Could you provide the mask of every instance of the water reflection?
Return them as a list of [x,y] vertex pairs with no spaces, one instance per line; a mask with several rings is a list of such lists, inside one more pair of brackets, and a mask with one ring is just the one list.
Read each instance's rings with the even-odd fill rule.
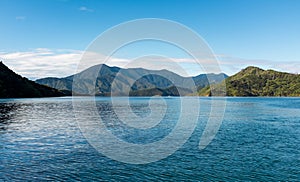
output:
[[[142,100],[136,100],[132,103],[130,103],[129,108],[121,101],[119,101],[113,105],[112,101],[100,102],[97,103],[97,107],[101,118],[108,129],[116,136],[121,139],[131,143],[144,144],[155,142],[160,140],[169,134],[177,123],[180,113],[180,103],[172,100],[167,103],[167,105],[163,105],[159,103],[155,103],[150,110],[148,101]],[[143,122],[147,121],[147,116],[149,116],[152,112],[157,113],[165,110],[166,108],[166,112],[164,113],[162,118],[158,118],[158,116],[152,116],[152,119],[161,119],[157,125],[153,127],[145,129],[140,129],[127,125],[122,119],[130,118],[132,122]],[[133,113],[137,117],[131,117]],[[122,118],[120,119],[121,114]],[[131,114],[128,113],[131,112]]]
[[13,120],[12,120],[16,113],[17,108],[18,110],[19,105],[17,103],[13,103],[9,102],[5,103],[6,102],[2,103],[0,101],[0,131],[6,130],[8,126]]
[[[222,126],[214,140],[205,150],[200,151],[197,146],[210,111],[210,98],[201,98],[201,108],[199,125],[189,140],[177,152],[165,159],[151,164],[139,165],[124,164],[110,159],[99,153],[90,145],[82,135],[75,120],[72,105],[72,99],[44,98],[42,99],[14,100],[0,101],[0,181],[119,181],[246,181],[299,181],[300,157],[300,115],[299,108],[300,98],[228,98],[226,114]],[[178,107],[172,107],[166,113],[165,124],[148,133],[139,133],[148,139],[137,136],[127,128],[123,132],[130,135],[121,139],[131,142],[152,142],[159,136],[163,136],[169,131],[165,128],[173,128],[170,124],[178,111]],[[107,123],[106,127],[121,135],[123,123],[116,122],[110,98],[97,98],[96,102],[102,118]],[[149,106],[146,101],[142,102],[143,98],[130,98],[131,109],[138,116],[148,116]],[[177,98],[172,99],[164,98],[169,106],[175,106]],[[125,114],[126,108],[122,103],[122,98],[119,98],[120,110]],[[90,108],[83,108],[82,112],[88,119]],[[153,108],[159,110],[159,102],[155,102]],[[81,98],[78,102],[84,102],[85,98]]]

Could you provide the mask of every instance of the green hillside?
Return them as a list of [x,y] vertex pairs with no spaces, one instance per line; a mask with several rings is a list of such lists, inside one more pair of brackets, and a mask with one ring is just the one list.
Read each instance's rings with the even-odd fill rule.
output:
[[[242,70],[238,73],[225,79],[226,87],[226,95],[229,96],[300,96],[300,75],[275,71],[273,70],[265,70],[255,67],[251,66]],[[209,86],[200,90],[199,93],[200,96],[211,96],[211,89]],[[220,91],[221,87],[219,83],[218,85],[213,85],[214,91]]]
[[[117,96],[124,96],[130,92],[132,96],[165,95],[178,95],[177,91],[172,88],[175,86],[185,90],[182,94],[190,94],[208,85],[210,80],[211,83],[219,83],[224,80],[228,76],[222,73],[218,74],[203,74],[193,77],[184,77],[167,70],[149,70],[141,68],[128,68],[128,69],[116,67],[111,67],[104,64],[100,64],[91,67],[79,73],[63,78],[45,78],[36,80],[36,83],[44,85],[61,90],[67,90],[75,92],[81,95],[89,95],[108,96],[112,95]],[[75,78],[74,86],[73,83],[73,79]]]
[[175,86],[171,86],[171,87],[165,89],[157,88],[153,88],[141,90],[138,90],[130,91],[129,96],[182,96],[190,94],[192,94],[192,91],[188,89],[176,87]]

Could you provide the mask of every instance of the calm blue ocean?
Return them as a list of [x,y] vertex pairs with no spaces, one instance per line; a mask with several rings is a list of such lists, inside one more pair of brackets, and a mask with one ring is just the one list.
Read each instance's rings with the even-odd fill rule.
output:
[[[11,99],[0,99],[0,181],[44,181],[48,180],[65,181],[184,181],[300,181],[300,98],[226,98],[226,108],[222,124],[215,137],[209,145],[203,150],[199,150],[199,142],[209,117],[211,102],[211,98],[189,97],[185,98],[167,97],[163,98],[166,108],[163,119],[153,128],[140,130],[128,127],[118,119],[110,98],[98,97],[96,103],[98,111],[108,130],[122,140],[140,145],[158,141],[168,136],[177,122],[181,112],[186,111],[180,108],[181,99],[199,99],[200,107],[199,117],[196,128],[185,144],[174,153],[168,157],[152,163],[144,164],[128,164],[113,160],[100,153],[90,145],[81,132],[73,112],[72,98]],[[158,110],[162,109],[161,99],[156,100],[145,97],[135,98],[127,98],[121,97],[115,99],[116,104],[126,117],[127,106],[125,100],[129,99],[130,109],[139,118],[147,117],[151,112],[150,105]],[[89,98],[75,98],[80,102],[85,103]],[[82,115],[83,118],[91,119],[90,115]],[[191,104],[187,106],[192,110],[195,106]],[[89,112],[91,108],[86,108],[82,112]]]

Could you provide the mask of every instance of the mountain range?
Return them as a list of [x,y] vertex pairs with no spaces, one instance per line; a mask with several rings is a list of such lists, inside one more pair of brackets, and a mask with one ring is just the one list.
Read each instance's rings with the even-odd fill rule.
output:
[[38,84],[33,81],[31,81],[15,73],[11,70],[5,65],[1,62],[0,63],[0,98],[22,98],[43,97],[54,97],[70,95],[72,93],[68,92],[63,92],[53,88],[43,85]]
[[294,74],[282,72],[271,70],[264,70],[260,68],[252,66],[249,66],[236,74],[225,79],[222,83],[216,84],[211,85],[201,89],[198,93],[201,96],[210,96],[212,92],[217,93],[221,93],[225,90],[224,88],[226,84],[226,96],[300,96],[300,74]]
[[73,95],[123,96],[153,96],[157,95],[164,96],[182,96],[187,95],[212,96],[300,96],[300,75],[269,70],[264,70],[258,67],[250,66],[242,70],[236,74],[229,77],[225,74],[202,74],[192,77],[184,77],[167,70],[149,70],[141,68],[133,68],[125,69],[117,67],[110,67],[104,64],[93,66],[77,74],[62,78],[46,78],[40,79],[35,82],[30,80],[15,73],[0,61],[0,98],[18,98],[41,97],[51,97]]
[[151,70],[140,68],[130,68],[126,69],[117,67],[110,67],[104,64],[100,64],[91,67],[77,74],[62,78],[52,78],[54,77],[39,79],[35,81],[37,83],[61,90],[73,91],[74,94],[81,95],[115,96],[151,96],[155,95],[168,96],[175,96],[192,94],[212,83],[211,84],[219,83],[229,76],[223,73],[217,74],[203,74],[193,77],[184,77],[167,70]]

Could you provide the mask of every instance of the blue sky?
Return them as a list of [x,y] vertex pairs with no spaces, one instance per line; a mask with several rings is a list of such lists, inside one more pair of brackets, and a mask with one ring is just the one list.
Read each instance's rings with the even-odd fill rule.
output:
[[[176,21],[192,29],[202,36],[212,49],[219,57],[221,66],[225,73],[230,74],[236,73],[240,69],[248,65],[253,65],[290,72],[297,73],[300,68],[300,20],[300,1],[296,0],[198,0],[191,1],[177,0],[79,0],[57,0],[0,0],[0,58],[19,73],[32,78],[47,76],[67,76],[75,67],[80,55],[93,40],[100,34],[111,27],[123,22],[143,18],[160,18]],[[127,55],[134,54],[137,47],[128,47]],[[157,46],[145,43],[144,48],[150,49]],[[44,54],[43,50],[48,53],[42,61],[40,54]],[[50,63],[64,68],[55,69]],[[169,57],[183,56],[175,53]],[[166,50],[158,46],[157,50]],[[190,74],[197,74],[196,71]]]

